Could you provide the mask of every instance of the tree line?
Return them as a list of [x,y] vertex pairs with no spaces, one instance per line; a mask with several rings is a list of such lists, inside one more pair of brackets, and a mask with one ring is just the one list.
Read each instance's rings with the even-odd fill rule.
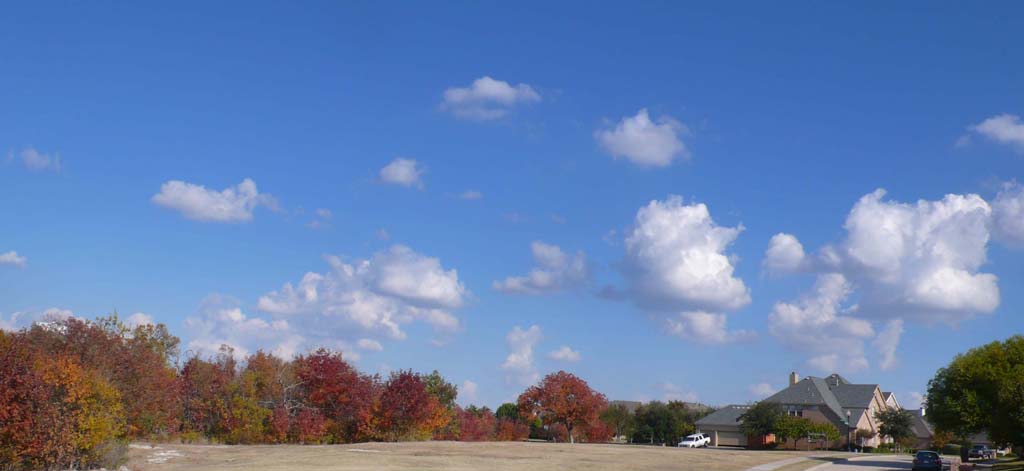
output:
[[573,442],[610,440],[613,429],[600,419],[608,401],[579,377],[561,371],[547,376],[521,394],[516,403],[503,404],[497,411],[471,405],[464,408],[456,404],[458,388],[436,371],[426,374],[402,369],[385,376],[362,373],[337,352],[321,349],[288,360],[260,350],[239,360],[228,346],[209,358],[195,355],[179,360],[179,340],[162,325],[145,325],[129,328],[114,315],[92,321],[73,319],[36,325],[13,333],[0,331],[0,470],[118,467],[130,440],[144,439],[235,444],[303,443],[308,444],[440,439],[464,441],[542,439]]

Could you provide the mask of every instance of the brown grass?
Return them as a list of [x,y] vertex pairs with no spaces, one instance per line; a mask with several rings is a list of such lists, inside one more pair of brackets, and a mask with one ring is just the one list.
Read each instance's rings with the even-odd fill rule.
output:
[[688,449],[629,445],[528,443],[514,442],[466,443],[460,442],[409,442],[405,443],[370,443],[346,445],[314,446],[283,445],[249,446],[187,445],[180,444],[132,445],[128,467],[138,471],[216,470],[321,471],[382,470],[521,471],[525,469],[551,469],[579,471],[660,470],[742,471],[756,465],[798,457],[821,456],[823,452],[729,450],[725,449]]

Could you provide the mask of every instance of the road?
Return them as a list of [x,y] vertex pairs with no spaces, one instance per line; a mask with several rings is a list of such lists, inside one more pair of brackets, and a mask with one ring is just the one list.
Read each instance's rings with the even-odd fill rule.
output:
[[879,471],[902,470],[910,470],[912,467],[912,457],[908,456],[870,456],[868,457],[859,457],[848,460],[830,464],[825,464],[811,469],[814,471]]

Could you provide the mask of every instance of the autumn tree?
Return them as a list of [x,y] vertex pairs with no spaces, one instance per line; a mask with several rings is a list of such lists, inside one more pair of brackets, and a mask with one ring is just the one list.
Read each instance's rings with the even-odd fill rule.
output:
[[459,440],[464,441],[486,441],[491,440],[495,437],[497,419],[491,410],[486,407],[478,407],[471,405],[464,409],[460,409],[458,424],[460,433]]
[[575,443],[574,430],[578,427],[597,421],[599,413],[607,406],[607,401],[603,395],[595,391],[583,380],[567,372],[561,371],[545,376],[540,383],[527,389],[518,399],[518,407],[520,415],[529,419],[538,418],[546,425],[562,425],[568,434],[568,442]]
[[428,439],[436,427],[441,425],[438,421],[442,407],[437,398],[428,392],[426,383],[421,376],[410,371],[405,370],[393,372],[383,387],[375,417],[375,422],[379,431],[379,437],[388,441],[396,441],[406,439]]
[[361,373],[344,360],[340,352],[334,352],[324,349],[320,349],[309,355],[297,357],[294,361],[295,376],[301,385],[301,394],[306,405],[316,409],[327,422],[328,432],[338,441],[349,442],[367,438],[371,435],[371,420],[373,413],[374,401],[378,391],[377,379]]

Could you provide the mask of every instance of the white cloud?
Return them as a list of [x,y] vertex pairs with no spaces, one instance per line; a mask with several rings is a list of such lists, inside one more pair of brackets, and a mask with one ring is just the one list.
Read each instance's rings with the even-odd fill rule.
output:
[[525,330],[516,325],[507,335],[506,342],[510,352],[500,367],[510,373],[506,379],[510,382],[516,382],[522,385],[534,384],[540,378],[534,364],[534,347],[540,340],[542,336],[540,326],[533,325]]
[[1024,187],[1015,181],[1006,183],[992,202],[992,230],[994,238],[1012,247],[1024,248]]
[[692,310],[706,310],[718,312],[738,309],[750,303],[749,291],[741,279],[733,276],[735,258],[724,252],[742,230],[742,226],[732,228],[719,226],[712,219],[707,207],[699,203],[684,205],[680,196],[670,196],[667,200],[651,202],[637,212],[634,226],[625,239],[626,257],[624,272],[635,300],[643,307],[669,311]]
[[445,90],[440,109],[454,114],[457,118],[482,121],[498,119],[507,115],[516,105],[541,101],[541,97],[531,86],[521,83],[513,86],[507,82],[485,76],[475,80],[469,87],[453,87]]
[[51,322],[65,320],[70,318],[83,319],[77,318],[71,310],[56,307],[52,307],[43,311],[17,312],[13,312],[7,319],[0,315],[0,330],[11,331],[16,331],[20,329],[31,327],[35,322]]
[[459,198],[466,200],[478,200],[483,198],[483,194],[479,191],[475,190],[467,190],[459,195]]
[[823,372],[833,372],[841,369],[848,372],[858,371],[868,367],[863,341],[874,336],[874,331],[870,322],[843,314],[841,304],[850,295],[851,285],[842,274],[819,275],[814,292],[793,303],[777,302],[769,316],[769,332],[786,344],[808,355],[808,365]]
[[845,225],[848,235],[838,251],[843,271],[857,284],[862,298],[860,304],[865,315],[908,317],[953,323],[980,313],[991,313],[999,304],[1000,297],[996,275],[977,272],[986,261],[989,220],[991,213],[989,205],[977,195],[947,195],[940,201],[918,201],[915,205],[881,200],[886,192],[878,190],[861,198],[850,212]]
[[553,360],[567,362],[577,362],[581,360],[581,354],[568,346],[560,346],[560,348],[549,353],[548,357]]
[[140,326],[149,325],[155,325],[153,318],[149,315],[142,312],[136,312],[125,318],[123,322],[127,326],[132,328]]
[[314,211],[315,217],[307,223],[307,227],[314,229],[318,229],[329,226],[330,222],[333,217],[333,213],[328,209],[323,208],[319,208]]
[[748,389],[749,393],[754,397],[758,398],[758,399],[767,397],[776,392],[777,389],[773,386],[771,384],[762,382],[763,383],[752,384]]
[[721,344],[749,340],[757,335],[752,332],[744,330],[731,331],[727,330],[727,320],[726,315],[697,311],[685,311],[666,319],[666,330],[671,334],[694,342],[706,344]]
[[422,180],[422,176],[424,172],[423,168],[414,159],[396,158],[380,170],[379,175],[382,182],[409,187],[414,187],[422,189],[424,185]]
[[538,241],[534,241],[531,245],[531,252],[538,267],[531,270],[528,275],[522,276],[509,277],[504,280],[492,282],[493,288],[507,293],[528,294],[542,294],[555,292],[567,288],[572,288],[586,283],[589,276],[589,271],[584,253],[579,251],[571,257],[565,253],[557,246]]
[[279,205],[270,194],[260,194],[254,181],[246,178],[239,185],[219,191],[207,189],[203,186],[176,180],[168,181],[161,186],[161,191],[152,197],[152,202],[160,206],[177,211],[189,219],[197,221],[231,223],[252,221],[254,208],[263,206],[276,211]]
[[911,391],[901,400],[899,402],[902,407],[907,410],[913,410],[921,408],[925,403],[926,398],[924,394],[915,391]]
[[477,400],[478,384],[468,379],[463,381],[462,385],[459,389],[458,394],[459,399],[461,400],[463,405],[467,405]]
[[23,149],[15,155],[13,151],[9,152],[7,157],[8,163],[18,159],[28,169],[34,171],[45,171],[60,172],[62,168],[61,160],[59,155],[51,155],[42,153],[30,146]]
[[775,275],[795,272],[801,269],[805,262],[805,255],[803,246],[796,237],[790,234],[782,233],[778,233],[771,238],[769,247],[766,251],[763,266],[767,273]]
[[688,133],[687,128],[681,123],[668,116],[662,116],[655,122],[651,120],[646,109],[641,109],[634,117],[624,117],[613,129],[597,130],[594,135],[600,145],[615,158],[625,158],[637,165],[648,167],[662,167],[670,165],[678,157],[685,159],[689,158],[689,152],[680,137]]
[[1019,116],[1010,114],[1001,114],[989,118],[975,125],[969,127],[968,129],[983,136],[999,143],[1006,144],[1015,147],[1020,151],[1024,151],[1024,124]]
[[363,350],[368,351],[382,351],[383,347],[381,343],[375,340],[366,338],[358,339],[357,347]]
[[13,251],[11,251],[4,253],[0,254],[0,265],[12,265],[21,268],[25,267],[27,263],[27,258],[23,256],[19,256],[17,252]]
[[[212,355],[217,353],[222,345],[227,345],[233,348],[237,357],[244,357],[253,353],[258,349],[263,349],[287,359],[300,352],[306,344],[306,339],[285,320],[271,320],[250,316],[244,313],[235,299],[217,294],[211,294],[202,301],[199,311],[185,320],[185,326],[190,335],[190,340],[187,345],[188,350],[204,355]],[[347,348],[338,348],[339,344],[325,345],[349,352]]]
[[445,270],[438,259],[422,255],[405,246],[396,245],[387,250],[376,253],[368,260],[357,260],[348,264],[336,256],[326,256],[331,270],[325,273],[308,272],[297,284],[287,283],[279,290],[271,292],[259,298],[258,309],[302,327],[302,334],[321,343],[346,334],[374,334],[393,339],[403,339],[407,336],[400,326],[418,321],[431,325],[436,331],[451,332],[460,328],[460,321],[450,311],[461,307],[469,293],[459,279],[455,269]]
[[881,356],[879,365],[882,370],[889,370],[896,366],[896,351],[903,332],[903,319],[893,319],[887,322],[886,326],[879,334],[872,344]]
[[673,401],[696,402],[698,401],[698,395],[692,391],[687,391],[680,387],[670,382],[662,382],[659,386],[662,392],[662,397],[664,401]]

